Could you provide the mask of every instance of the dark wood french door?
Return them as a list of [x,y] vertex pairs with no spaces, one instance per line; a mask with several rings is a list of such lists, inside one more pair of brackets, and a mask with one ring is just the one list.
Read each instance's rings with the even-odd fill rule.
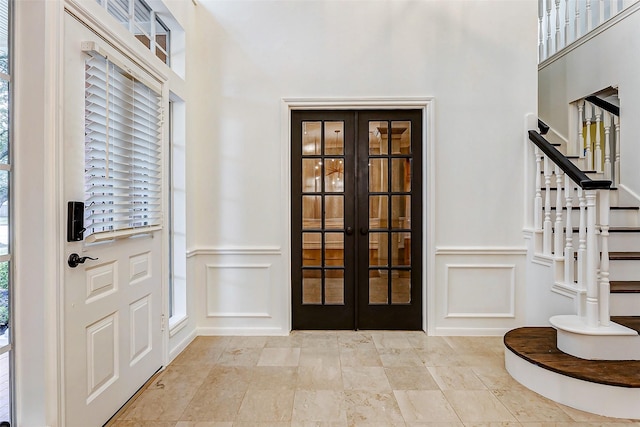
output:
[[294,329],[392,329],[417,330],[422,328],[422,155],[421,151],[422,115],[420,110],[365,110],[361,111],[292,111],[292,312]]

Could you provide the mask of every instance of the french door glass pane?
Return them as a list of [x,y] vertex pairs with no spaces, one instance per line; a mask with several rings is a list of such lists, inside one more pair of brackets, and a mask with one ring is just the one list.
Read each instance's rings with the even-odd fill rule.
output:
[[410,208],[411,196],[408,195],[398,196],[393,195],[392,198],[392,214],[391,223],[393,229],[410,229]]
[[369,262],[370,266],[388,266],[388,233],[384,232],[371,232],[368,234],[369,238]]
[[9,238],[10,234],[9,213],[9,171],[0,170],[0,255],[5,255],[9,254]]
[[325,175],[324,188],[326,192],[344,192],[344,162],[342,158],[326,158],[324,164],[324,173]]
[[302,196],[302,229],[321,229],[321,196]]
[[378,122],[371,121],[369,124],[369,155],[383,155],[388,154],[388,141],[387,122]]
[[341,195],[337,196],[332,195],[330,196],[325,196],[325,228],[330,229],[344,229],[344,196]]
[[391,192],[411,192],[411,160],[407,158],[392,158],[392,183]]
[[392,270],[391,284],[392,288],[392,304],[407,304],[411,303],[411,270]]
[[392,154],[411,154],[411,123],[408,121],[392,121]]
[[388,192],[388,159],[384,158],[370,158],[369,161],[369,192]]
[[344,155],[344,122],[325,122],[325,155]]
[[322,261],[321,256],[321,252],[322,234],[318,232],[316,233],[308,233],[306,232],[302,234],[302,242],[303,266],[320,266]]
[[302,155],[317,155],[321,154],[321,128],[322,122],[303,122],[302,125],[303,134],[302,139]]
[[369,304],[375,305],[380,304],[388,304],[388,271],[385,269],[378,270],[372,269],[369,272]]
[[325,269],[325,305],[344,305],[344,269]]
[[302,304],[321,304],[322,300],[321,289],[322,285],[321,270],[313,269],[314,270],[307,269],[302,270]]
[[375,230],[378,229],[386,229],[388,226],[388,196],[379,196],[369,196],[369,229]]
[[411,245],[411,232],[402,232],[400,233],[391,233],[392,242],[391,249],[392,255],[391,253],[392,266],[411,266],[411,255],[410,251]]
[[344,266],[344,233],[336,233],[333,232],[329,233],[325,233],[325,266]]
[[309,192],[320,192],[322,183],[320,181],[322,165],[322,161],[319,159],[302,159],[302,192],[308,193]]

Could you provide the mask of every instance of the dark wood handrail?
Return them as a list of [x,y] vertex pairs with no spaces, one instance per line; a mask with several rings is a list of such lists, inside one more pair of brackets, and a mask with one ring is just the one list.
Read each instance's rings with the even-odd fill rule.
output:
[[541,135],[546,135],[548,132],[550,128],[546,123],[539,119],[538,120],[538,127]]
[[583,190],[594,189],[610,189],[612,181],[608,180],[593,180],[589,177],[573,163],[561,153],[542,136],[534,130],[529,130],[528,132],[530,140],[552,161],[566,174],[568,175],[571,180],[580,186]]
[[585,100],[603,109],[608,112],[617,116],[620,116],[620,109],[619,107],[604,100],[595,96],[587,96]]

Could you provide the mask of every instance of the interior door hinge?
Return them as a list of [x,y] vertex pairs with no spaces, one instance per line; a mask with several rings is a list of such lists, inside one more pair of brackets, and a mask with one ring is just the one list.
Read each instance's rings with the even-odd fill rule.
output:
[[162,314],[161,317],[161,332],[164,332],[165,328],[165,314]]

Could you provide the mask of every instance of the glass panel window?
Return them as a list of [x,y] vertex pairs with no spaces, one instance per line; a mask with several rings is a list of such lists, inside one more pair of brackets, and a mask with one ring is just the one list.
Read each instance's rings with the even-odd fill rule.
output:
[[156,14],[154,10],[143,0],[95,0],[102,6],[119,22],[133,34],[135,38],[141,42],[145,47],[149,49],[165,64],[170,65],[170,30]]
[[369,270],[369,304],[388,304],[388,270]]

